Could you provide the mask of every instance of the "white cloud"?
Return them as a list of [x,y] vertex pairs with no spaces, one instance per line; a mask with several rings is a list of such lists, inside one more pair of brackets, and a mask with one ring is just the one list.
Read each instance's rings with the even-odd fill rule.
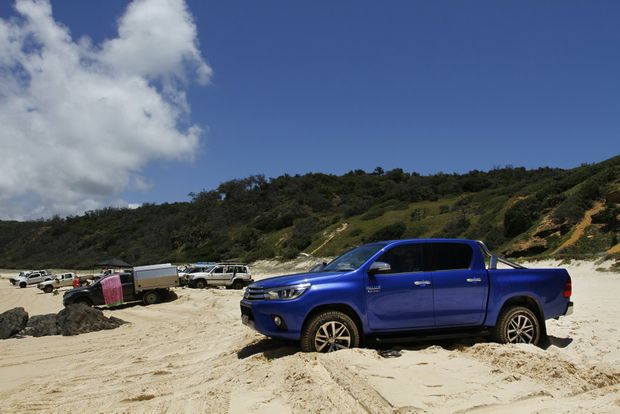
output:
[[198,125],[187,125],[189,110],[184,90],[191,77],[205,84],[212,73],[198,49],[195,24],[183,0],[135,0],[119,20],[118,37],[107,40],[101,45],[93,45],[87,38],[77,42],[72,39],[68,29],[53,20],[50,3],[40,0],[20,0],[15,4],[20,18],[0,21],[0,218],[20,219],[81,212],[109,204],[115,195],[128,188],[147,190],[150,184],[139,174],[143,166],[156,159],[184,159],[197,149],[202,131]]

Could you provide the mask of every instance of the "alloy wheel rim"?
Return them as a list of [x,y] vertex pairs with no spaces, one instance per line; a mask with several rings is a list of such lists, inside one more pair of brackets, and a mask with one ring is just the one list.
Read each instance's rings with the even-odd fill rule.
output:
[[346,325],[336,321],[329,321],[320,326],[315,335],[315,349],[319,352],[332,352],[337,350],[350,348],[351,344],[351,335]]
[[508,343],[524,343],[528,344],[533,342],[535,336],[535,332],[534,325],[530,318],[522,314],[518,314],[513,317],[510,321],[508,325],[507,331]]

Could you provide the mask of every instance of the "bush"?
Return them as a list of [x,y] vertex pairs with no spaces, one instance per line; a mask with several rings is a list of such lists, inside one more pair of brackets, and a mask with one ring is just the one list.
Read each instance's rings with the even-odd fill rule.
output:
[[504,218],[504,235],[511,238],[520,234],[530,228],[538,217],[540,205],[537,199],[533,197],[530,197],[519,201],[512,205],[506,212]]
[[598,213],[592,216],[592,223],[598,224],[617,225],[618,223],[618,215],[620,215],[620,208],[614,206],[612,207],[607,207]]
[[420,221],[422,220],[426,217],[427,213],[426,209],[422,208],[418,208],[413,210],[410,216],[412,221]]
[[349,236],[352,237],[356,237],[362,234],[362,230],[358,228],[354,228],[349,231]]
[[440,205],[439,208],[439,213],[442,214],[448,213],[450,210],[450,206],[448,205]]
[[447,223],[443,230],[442,235],[445,237],[457,237],[467,230],[470,224],[470,222],[465,215],[460,215]]
[[300,250],[293,247],[286,247],[282,252],[282,257],[285,259],[289,260],[294,259],[299,255],[300,251]]
[[601,177],[597,177],[591,179],[582,184],[578,191],[570,196],[558,206],[554,213],[554,220],[558,223],[568,222],[573,224],[579,221],[583,216],[586,210],[590,208],[595,200],[601,197],[601,186],[603,185]]
[[313,236],[323,227],[321,221],[312,216],[307,217],[295,220],[293,225],[292,234],[285,244],[286,247],[293,247],[299,251],[303,250],[311,244],[313,240]]
[[382,228],[373,233],[367,240],[369,242],[398,239],[401,238],[404,233],[406,229],[405,225],[401,223],[395,223],[390,225],[389,225]]
[[385,212],[386,211],[382,208],[373,208],[361,217],[361,219],[366,221],[371,220],[375,218],[382,216]]

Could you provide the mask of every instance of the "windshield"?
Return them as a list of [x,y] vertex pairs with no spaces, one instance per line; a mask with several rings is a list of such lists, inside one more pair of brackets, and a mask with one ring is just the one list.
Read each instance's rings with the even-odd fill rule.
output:
[[325,266],[321,271],[348,271],[355,270],[363,264],[372,256],[384,247],[385,247],[386,243],[375,243],[373,244],[364,245],[353,249],[343,254]]
[[204,272],[208,272],[216,266],[212,265],[209,265],[211,266],[202,267],[198,267],[192,268],[187,271],[188,274],[195,273]]

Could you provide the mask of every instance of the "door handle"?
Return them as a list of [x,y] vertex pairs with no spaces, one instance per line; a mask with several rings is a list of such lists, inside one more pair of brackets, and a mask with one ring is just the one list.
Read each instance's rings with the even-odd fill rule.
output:
[[431,283],[430,281],[426,280],[419,280],[421,281],[416,281],[413,283],[417,286],[423,286],[430,285]]
[[474,278],[468,278],[465,280],[469,283],[478,283],[482,281],[482,279],[478,277]]

